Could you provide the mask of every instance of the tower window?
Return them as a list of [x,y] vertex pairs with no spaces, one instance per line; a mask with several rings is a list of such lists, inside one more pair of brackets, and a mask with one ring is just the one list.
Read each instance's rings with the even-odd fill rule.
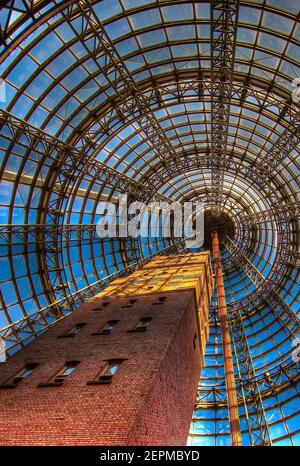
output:
[[194,351],[196,349],[196,345],[197,335],[195,332],[193,340],[193,345]]
[[102,310],[107,306],[109,305],[109,302],[102,302],[100,306],[98,307],[93,308],[93,310],[99,311],[97,310]]
[[166,299],[166,297],[159,297],[158,300],[158,302],[155,302],[151,305],[160,305],[164,303]]
[[80,332],[80,330],[87,324],[85,323],[79,323],[77,324],[71,328],[68,332],[64,334],[59,336],[60,337],[73,337]]
[[137,300],[135,299],[131,299],[128,304],[121,306],[123,308],[130,308],[135,304]]
[[73,372],[75,368],[79,363],[79,361],[68,361],[62,369],[53,377],[45,384],[40,384],[40,386],[43,386],[62,385],[65,379],[70,376]]
[[110,320],[112,321],[108,321],[98,332],[91,334],[93,335],[110,334],[112,331],[114,327],[119,321],[117,320]]
[[5,383],[0,386],[1,387],[3,388],[8,387],[14,387],[18,385],[22,380],[26,378],[32,373],[33,369],[37,367],[39,365],[35,363],[31,363],[33,364],[28,364],[26,365],[16,374]]
[[94,381],[88,382],[88,384],[106,384],[111,383],[112,379],[118,371],[124,359],[112,359],[106,361],[106,365],[105,366],[100,373],[96,378]]
[[147,330],[147,328],[150,324],[152,320],[152,317],[144,317],[146,318],[142,318],[134,328],[128,331],[129,332],[143,332]]

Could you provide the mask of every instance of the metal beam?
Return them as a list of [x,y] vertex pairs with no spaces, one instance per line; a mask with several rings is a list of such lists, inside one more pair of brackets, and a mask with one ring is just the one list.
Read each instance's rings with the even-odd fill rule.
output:
[[[40,151],[47,155],[59,168],[63,170],[63,177],[72,179],[70,180],[76,183],[76,174],[80,169],[80,172],[102,181],[104,185],[123,193],[127,193],[136,199],[141,200],[150,200],[154,198],[164,200],[168,199],[156,193],[156,188],[151,186],[150,181],[147,187],[144,183],[137,181],[121,173],[105,164],[94,159],[86,156],[85,152],[69,145],[17,118],[0,109],[0,129],[6,128],[2,135],[9,140],[20,143],[22,145],[26,144],[27,150],[36,150],[38,155]],[[63,184],[63,179],[57,179],[52,182],[58,184]]]
[[300,217],[300,201],[296,201],[291,203],[281,204],[277,212],[272,208],[267,209],[257,212],[242,216],[248,219],[252,222],[258,223],[273,222],[278,216],[278,212],[280,215],[284,215],[291,220],[296,219]]
[[249,222],[253,225],[261,224],[269,222],[275,222],[277,227],[278,231],[282,233],[286,238],[285,244],[286,248],[286,254],[281,254],[281,260],[278,268],[282,271],[281,275],[284,273],[281,267],[285,265],[298,268],[300,267],[300,251],[291,247],[288,240],[290,232],[289,222],[300,220],[300,200],[295,202],[277,205],[276,209],[272,208],[246,215],[242,215],[240,219],[241,223]]
[[237,30],[239,7],[239,0],[212,0],[211,3],[211,159],[207,160],[212,168],[212,194],[215,198],[216,211],[221,211],[220,202],[223,190],[224,171],[219,165],[219,161],[225,159],[227,151],[228,130],[230,113],[230,104],[232,92],[234,64]]
[[230,425],[232,446],[241,446],[241,435],[236,388],[233,363],[228,319],[227,312],[225,293],[222,268],[219,247],[218,233],[212,233],[212,242],[214,261],[215,272],[218,303],[220,315],[220,319],[222,336],[222,340],[224,363],[227,397]]
[[227,236],[224,238],[224,245],[237,265],[242,269],[256,287],[258,296],[272,310],[276,317],[288,331],[291,337],[297,338],[300,327],[300,320],[290,307],[277,292],[272,279],[265,278],[246,256],[240,253],[234,242]]
[[1,244],[5,243],[12,246],[39,244],[42,234],[45,242],[53,242],[52,238],[56,236],[58,231],[62,242],[67,243],[75,241],[80,241],[80,243],[85,240],[91,241],[102,240],[97,235],[97,224],[64,224],[60,225],[38,224],[23,224],[25,225],[11,224],[7,225],[3,224],[0,227],[0,234]]
[[[146,136],[147,141],[151,143],[152,149],[166,170],[168,170],[167,159],[171,159],[171,163],[178,163],[178,157],[170,141],[164,132],[154,114],[150,111],[147,100],[139,90],[137,85],[133,77],[115,48],[100,19],[89,0],[82,0],[70,6],[61,14],[94,62],[96,66],[109,83],[115,93],[112,101],[112,105],[115,109],[120,119],[125,122],[129,116],[135,115],[139,124]],[[73,21],[80,16],[80,21],[75,26]],[[114,105],[114,99],[118,99],[117,105]],[[83,138],[82,144],[85,145],[87,141]]]
[[[32,0],[7,0],[6,2],[2,2],[1,9],[6,11],[6,16],[4,16],[4,11],[2,11],[3,20],[0,29],[0,44],[5,46],[4,52],[1,53],[0,62],[1,64],[13,50],[34,31],[40,26],[57,14],[69,4],[76,2],[76,0],[68,0],[64,1],[59,4],[49,0],[42,0],[38,1]],[[17,13],[21,15],[16,19],[13,15]],[[51,2],[53,6],[49,8]],[[10,38],[12,42],[8,42]]]
[[254,446],[267,446],[272,444],[272,442],[268,427],[267,417],[265,412],[259,385],[257,381],[257,377],[250,350],[248,340],[240,310],[235,309],[231,312],[229,322],[233,343],[241,390],[248,427],[251,445]]
[[[265,372],[256,376],[255,381],[258,385],[258,392],[255,396],[259,393],[262,399],[263,400],[271,395],[277,394],[300,380],[299,363],[289,362],[288,364],[284,364],[277,366],[273,369]],[[197,400],[195,405],[195,409],[200,408],[226,407],[227,402],[226,397],[226,386],[221,384],[210,388],[199,388],[198,391]],[[241,387],[241,383],[237,381],[238,400],[239,405],[243,405],[244,401]],[[251,399],[247,398],[247,402],[251,402]]]
[[[210,79],[205,78],[195,72],[193,78],[188,78],[184,75],[181,81],[171,76],[164,77],[165,81],[159,80],[159,85],[151,81],[145,83],[138,88],[138,92],[143,94],[143,98],[147,100],[148,111],[154,111],[161,108],[161,102],[163,101],[165,106],[177,103],[205,101],[211,102],[212,85],[215,89],[213,93],[217,93],[217,83],[211,83]],[[280,114],[285,110],[284,116],[280,117],[280,120],[283,124],[292,125],[299,119],[299,111],[294,105],[287,105],[286,100],[278,96],[271,91],[263,89],[241,82],[236,81],[232,83],[231,98],[231,103],[239,104],[244,103],[246,95],[251,101],[247,99],[247,106],[259,108],[259,111],[274,119],[274,107],[277,107]],[[103,135],[112,134],[118,116],[114,108],[106,106],[95,110],[83,123],[80,129],[81,134],[84,133],[89,135],[97,140]],[[99,133],[94,130],[90,132],[89,127],[94,124],[96,118],[100,128]],[[132,108],[134,108],[133,96],[127,96],[128,105]],[[134,122],[137,114],[133,114],[127,117],[127,122]],[[115,107],[119,105],[122,101],[122,97],[116,96]],[[77,136],[80,138],[79,131]]]

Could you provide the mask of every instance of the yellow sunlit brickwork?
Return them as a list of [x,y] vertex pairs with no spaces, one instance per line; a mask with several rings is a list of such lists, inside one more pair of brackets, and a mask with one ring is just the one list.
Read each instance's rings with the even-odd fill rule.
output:
[[204,354],[206,344],[209,334],[209,319],[208,315],[213,287],[213,280],[210,257],[210,251],[199,253],[191,253],[174,256],[161,256],[154,259],[142,268],[132,273],[130,276],[114,280],[106,289],[97,295],[97,297],[106,298],[134,297],[140,295],[154,294],[158,293],[194,289],[198,312],[199,328],[201,339],[202,354]]

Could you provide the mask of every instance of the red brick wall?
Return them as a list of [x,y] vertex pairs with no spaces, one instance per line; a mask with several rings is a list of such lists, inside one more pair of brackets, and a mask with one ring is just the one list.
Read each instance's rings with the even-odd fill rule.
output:
[[[162,305],[153,305],[158,296],[140,296],[131,308],[120,307],[129,301],[125,299],[91,299],[78,310],[56,324],[43,335],[13,356],[5,363],[0,365],[0,383],[3,384],[27,363],[39,363],[31,375],[14,388],[0,388],[0,445],[182,445],[186,443],[193,406],[195,399],[200,369],[200,354],[198,344],[193,345],[193,337],[197,331],[195,306],[192,291],[161,293],[168,298]],[[105,359],[122,358],[126,359],[110,385],[87,385],[88,381],[94,380],[104,366]],[[63,386],[38,387],[58,371],[69,360],[81,361],[74,371],[64,382]],[[152,321],[146,332],[128,333],[142,317],[153,317]],[[108,321],[116,319],[120,321],[109,335],[91,335]],[[79,334],[69,338],[57,338],[79,322],[86,322]],[[102,301],[111,301],[104,310],[93,310]]]
[[[185,312],[182,316],[173,336],[172,342],[168,347],[157,374],[151,385],[131,433],[128,444],[139,445],[186,445],[200,374],[200,359],[199,338],[194,319],[195,311],[191,301]],[[194,349],[193,338],[197,332],[197,338]]]

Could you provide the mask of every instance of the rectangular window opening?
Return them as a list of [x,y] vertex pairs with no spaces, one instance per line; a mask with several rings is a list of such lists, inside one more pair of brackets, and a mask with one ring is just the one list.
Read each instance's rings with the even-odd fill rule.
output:
[[100,373],[96,378],[94,381],[88,382],[89,386],[91,384],[107,384],[111,383],[113,378],[116,374],[118,371],[121,365],[125,359],[112,359],[106,361],[106,364]]
[[102,302],[100,306],[93,308],[93,310],[98,311],[98,310],[102,310],[110,304],[110,302]]
[[123,308],[129,308],[133,307],[133,305],[138,301],[135,299],[131,299],[128,304],[121,306]]
[[51,378],[48,382],[44,384],[40,384],[39,386],[54,386],[61,385],[65,382],[63,381],[72,374],[76,367],[79,363],[79,361],[68,361],[62,369]]
[[85,323],[79,323],[74,326],[66,333],[62,335],[59,335],[60,338],[65,337],[73,337],[79,333],[82,328],[87,324]]
[[164,303],[166,299],[166,297],[159,297],[157,302],[152,303],[152,305],[160,305],[164,304]]
[[6,382],[0,386],[1,387],[3,388],[8,387],[14,387],[18,385],[23,379],[27,378],[38,365],[37,363],[29,363],[31,364],[27,364],[18,372]]
[[112,321],[108,321],[98,332],[91,334],[93,335],[110,334],[112,331],[114,327],[119,321],[120,320],[110,320]]
[[143,317],[145,318],[141,318],[140,320],[134,328],[130,330],[127,331],[129,332],[142,332],[146,331],[152,320],[152,317]]

